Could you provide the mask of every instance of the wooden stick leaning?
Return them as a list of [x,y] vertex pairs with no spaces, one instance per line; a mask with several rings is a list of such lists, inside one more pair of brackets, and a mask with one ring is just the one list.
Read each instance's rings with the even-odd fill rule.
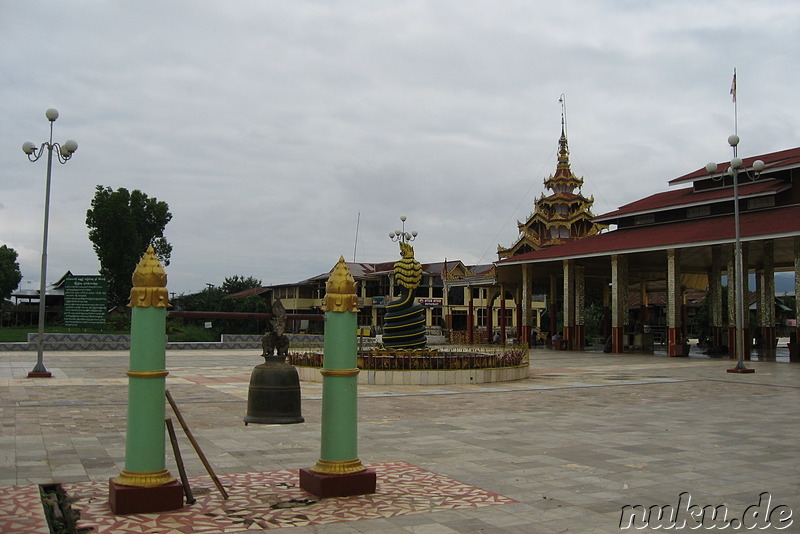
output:
[[165,422],[172,446],[175,459],[177,464],[185,495],[187,504],[194,504],[196,500],[193,495],[186,473],[173,424],[171,418],[166,418]]
[[193,435],[189,429],[170,392],[167,390],[165,391],[166,397],[182,428],[193,446],[205,468],[212,479],[215,485],[222,495],[224,499],[228,499],[228,494],[220,482]]

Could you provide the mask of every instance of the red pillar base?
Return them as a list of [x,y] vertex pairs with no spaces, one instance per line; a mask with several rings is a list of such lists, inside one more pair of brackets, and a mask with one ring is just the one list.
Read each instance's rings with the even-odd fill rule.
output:
[[711,334],[710,338],[711,344],[711,348],[715,349],[723,344],[722,341],[722,327],[718,326],[711,326]]
[[112,512],[118,515],[125,514],[161,512],[181,509],[184,503],[183,498],[183,488],[181,483],[177,481],[160,486],[150,488],[120,485],[111,478],[109,482],[109,502]]
[[775,327],[767,326],[761,326],[759,331],[761,338],[756,348],[759,361],[775,361],[776,359],[777,340]]
[[688,356],[687,346],[683,341],[680,327],[672,327],[668,329],[668,356],[675,357],[683,357]]
[[617,353],[624,353],[624,331],[623,327],[612,327],[612,352]]
[[[748,361],[751,360],[752,340],[749,336],[750,336],[748,328],[743,328],[742,338],[744,338],[743,359]],[[737,359],[736,347],[737,343],[736,328],[729,328],[729,351],[730,359]]]
[[574,345],[572,350],[581,351],[585,350],[584,329],[584,325],[575,325],[573,332],[573,345]]
[[755,369],[749,368],[732,368],[727,370],[728,373],[755,373]]
[[529,347],[532,346],[531,333],[531,328],[528,324],[521,327],[521,333],[519,337],[518,343],[523,344],[527,344]]
[[352,496],[376,493],[377,477],[374,469],[369,469],[356,473],[340,475],[330,475],[315,472],[302,467],[299,471],[300,488],[320,498]]
[[49,378],[53,376],[51,372],[47,371],[40,372],[30,371],[27,375],[28,378]]
[[793,336],[791,336],[788,344],[789,354],[789,362],[800,362],[800,348],[798,345],[798,339],[800,339],[800,328],[797,328]]
[[574,327],[565,325],[563,329],[562,342],[562,346],[567,350],[573,350],[573,338],[572,340],[573,332]]
[[744,350],[744,360],[749,361],[751,360],[751,353],[753,342],[752,344],[752,339],[749,328],[743,328]]

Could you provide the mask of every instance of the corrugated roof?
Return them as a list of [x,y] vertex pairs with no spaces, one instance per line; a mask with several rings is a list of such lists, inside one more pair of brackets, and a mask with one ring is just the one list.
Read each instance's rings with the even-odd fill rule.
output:
[[269,290],[269,288],[265,287],[254,287],[256,288],[251,288],[238,292],[227,295],[227,298],[239,299],[243,299],[255,295],[259,295]]
[[[682,248],[704,244],[731,242],[736,234],[732,215],[713,218],[677,222],[660,225],[620,229],[551,247],[500,260],[497,265],[503,265],[582,256],[597,256],[617,253],[668,248],[666,247]],[[800,235],[800,206],[796,205],[787,207],[753,212],[746,212],[740,215],[740,234],[743,239],[759,237],[787,235]]]
[[[354,279],[358,280],[381,275],[387,275],[393,272],[396,261],[372,263],[346,263]],[[448,269],[452,269],[455,265],[464,264],[459,260],[449,260],[445,262],[421,263],[423,274],[441,276],[446,264]],[[309,283],[328,280],[331,272],[326,272],[300,282],[299,284]],[[491,269],[492,264],[484,266],[477,266],[486,270]],[[298,284],[281,284],[285,286],[292,286]],[[470,266],[465,266],[469,269],[475,269]]]
[[[629,217],[641,213],[649,213],[682,207],[726,201],[732,198],[733,194],[732,185],[715,189],[695,192],[691,187],[668,191],[652,195],[623,206],[617,210],[594,218],[593,222],[606,222],[615,220],[623,216]],[[784,190],[791,188],[791,183],[765,178],[754,182],[744,183],[737,188],[740,199],[757,196],[772,195]]]
[[[766,154],[746,158],[742,158],[745,168],[752,167],[753,162],[760,159],[766,164],[766,168],[765,172],[800,166],[800,147],[794,148]],[[694,181],[698,179],[708,178],[710,176],[704,167],[683,176],[674,179],[669,182],[670,186]],[[719,163],[716,175],[724,173],[729,166],[729,161],[727,162]]]

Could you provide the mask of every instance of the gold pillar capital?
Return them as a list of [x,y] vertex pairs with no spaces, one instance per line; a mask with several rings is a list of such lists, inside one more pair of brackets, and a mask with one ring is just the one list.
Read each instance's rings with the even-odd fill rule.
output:
[[356,289],[356,283],[342,255],[340,258],[333,270],[326,284],[326,294],[324,300],[323,311],[340,312],[358,312],[358,299]]
[[159,307],[164,308],[169,307],[168,292],[166,288],[167,282],[167,275],[156,254],[151,244],[140,260],[132,276],[133,287],[130,293],[129,307]]

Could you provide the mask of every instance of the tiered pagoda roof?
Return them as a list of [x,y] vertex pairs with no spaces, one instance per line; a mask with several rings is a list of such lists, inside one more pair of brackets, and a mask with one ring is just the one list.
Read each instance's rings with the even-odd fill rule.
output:
[[574,175],[570,168],[568,144],[563,121],[559,143],[559,152],[556,172],[544,180],[544,186],[552,192],[547,196],[543,193],[535,202],[535,210],[524,223],[518,221],[519,236],[513,245],[507,248],[498,245],[498,259],[509,258],[532,251],[597,234],[609,226],[592,222],[594,215],[590,212],[595,198],[584,197],[580,191],[585,180]]

